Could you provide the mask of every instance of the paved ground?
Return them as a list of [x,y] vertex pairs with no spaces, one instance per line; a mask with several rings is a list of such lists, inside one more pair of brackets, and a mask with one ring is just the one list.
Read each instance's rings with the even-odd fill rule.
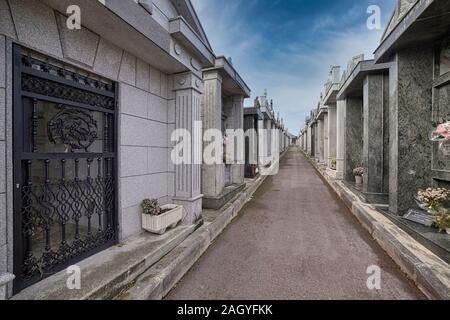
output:
[[[169,299],[423,299],[423,296],[409,279],[407,279],[385,252],[376,244],[343,204],[321,179],[304,157],[297,149],[292,149],[282,161],[279,174],[273,177],[269,177],[255,194],[254,199],[244,208],[242,213],[225,231],[207,251],[167,297]],[[369,290],[366,285],[367,278],[366,269],[373,264],[381,267],[381,290]]]

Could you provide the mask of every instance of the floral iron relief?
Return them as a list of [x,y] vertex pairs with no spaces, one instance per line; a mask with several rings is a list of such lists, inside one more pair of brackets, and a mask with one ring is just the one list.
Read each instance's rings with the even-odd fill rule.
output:
[[70,108],[64,108],[51,119],[48,123],[48,133],[50,141],[56,144],[61,143],[70,148],[68,151],[72,152],[76,150],[84,150],[87,152],[88,148],[94,143],[98,136],[97,122],[89,112]]

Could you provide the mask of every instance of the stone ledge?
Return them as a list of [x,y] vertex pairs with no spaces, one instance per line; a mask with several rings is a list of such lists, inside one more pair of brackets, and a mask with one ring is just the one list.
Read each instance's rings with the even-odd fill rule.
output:
[[215,197],[208,197],[204,196],[202,202],[203,200],[203,208],[207,209],[211,209],[218,210],[228,203],[231,199],[233,199],[236,195],[237,194],[245,188],[245,183],[240,183],[242,184],[235,184],[225,187],[224,190],[219,196]]
[[345,204],[360,222],[370,233],[377,242],[396,263],[407,276],[411,278],[422,292],[430,299],[450,300],[450,265],[441,259],[409,235],[381,213],[372,205],[362,202],[342,181],[332,179],[307,156],[313,166]]
[[[177,283],[189,270],[214,241],[237,216],[246,203],[251,200],[253,195],[268,176],[260,176],[252,180],[247,179],[247,185],[245,189],[219,211],[215,210],[205,210],[203,214],[204,218],[204,225],[192,234],[171,252],[143,274],[137,278],[134,284],[119,294],[113,299],[122,300],[147,300],[151,299],[158,300],[163,299]],[[280,160],[286,155],[287,151],[281,155]]]
[[12,297],[13,300],[80,300],[109,299],[113,297],[137,277],[176,247],[199,227],[200,223],[190,226],[180,226],[170,230],[160,237],[146,232],[131,238],[123,243],[112,247],[81,261],[77,264],[81,269],[81,290],[69,290],[66,285],[68,276],[64,270],[29,287]]

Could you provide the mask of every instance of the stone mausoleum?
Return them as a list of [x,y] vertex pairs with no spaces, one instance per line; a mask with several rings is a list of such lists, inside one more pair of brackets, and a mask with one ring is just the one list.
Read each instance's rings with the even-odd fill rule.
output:
[[171,159],[172,151],[182,138],[171,135],[177,129],[185,129],[191,133],[190,142],[195,146],[202,146],[201,134],[194,124],[203,121],[205,127],[226,128],[243,128],[243,100],[249,96],[250,90],[227,59],[215,55],[190,0],[76,0],[81,13],[81,29],[69,30],[67,9],[73,2],[64,0],[0,0],[0,263],[0,298],[9,297],[74,263],[141,233],[141,201],[146,198],[157,198],[160,204],[172,203],[182,205],[184,210],[183,225],[195,224],[201,219],[203,192],[206,198],[220,195],[227,184],[242,185],[244,177],[244,162],[213,168],[204,167],[202,180],[201,147],[185,149],[183,157],[189,161],[174,165]]
[[[238,134],[237,130],[244,130],[244,99],[250,97],[250,90],[230,62],[224,57],[217,57],[213,68],[204,69],[203,76],[205,87],[203,97],[202,108],[203,130],[216,129],[222,131],[223,141],[223,155],[219,164],[202,165],[202,181],[203,207],[211,209],[219,209],[244,188],[244,171],[245,167],[244,150],[244,136]],[[229,136],[226,130],[232,130],[236,135]],[[205,143],[205,148],[209,145]]]
[[[339,80],[338,67],[332,67],[330,75],[334,75],[326,83],[324,97],[319,104],[328,106],[328,130],[320,122],[320,108],[312,110],[301,132],[302,150],[321,166],[324,154],[322,150],[327,136],[336,138],[328,141],[328,153],[333,161],[334,145],[336,149],[335,161],[328,162],[326,171],[331,178],[341,180],[366,202],[370,203],[410,233],[416,235],[421,242],[448,262],[450,255],[447,236],[439,233],[433,229],[403,218],[410,209],[419,209],[415,200],[418,190],[430,187],[450,188],[450,141],[432,141],[431,136],[439,123],[450,120],[450,21],[445,13],[450,11],[450,1],[399,0],[372,60],[365,60],[362,54],[353,58]],[[353,170],[357,167],[363,167],[362,185],[356,185]],[[336,105],[336,118],[330,112]]]

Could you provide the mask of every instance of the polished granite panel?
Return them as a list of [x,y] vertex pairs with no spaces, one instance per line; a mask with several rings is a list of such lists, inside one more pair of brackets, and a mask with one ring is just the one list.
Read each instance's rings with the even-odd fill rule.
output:
[[363,161],[363,103],[362,98],[354,98],[346,97],[346,104],[345,127],[345,180],[354,182],[353,169],[362,165]]
[[389,130],[389,112],[390,108],[389,93],[389,73],[383,74],[383,193],[389,193],[389,137],[390,139]]
[[365,172],[364,179],[363,191],[373,193],[383,193],[383,144],[384,140],[383,123],[383,74],[377,74],[375,75],[368,75],[364,80],[363,90],[364,100],[363,106],[364,114],[364,135],[363,156]]
[[391,99],[391,107],[390,122],[391,138],[390,147],[391,151],[390,164],[390,211],[402,215],[410,208],[414,206],[414,197],[418,189],[427,187],[431,185],[431,164],[432,144],[429,138],[432,127],[431,115],[432,103],[433,48],[427,46],[420,48],[405,49],[396,54],[396,74],[392,77],[390,93]]

